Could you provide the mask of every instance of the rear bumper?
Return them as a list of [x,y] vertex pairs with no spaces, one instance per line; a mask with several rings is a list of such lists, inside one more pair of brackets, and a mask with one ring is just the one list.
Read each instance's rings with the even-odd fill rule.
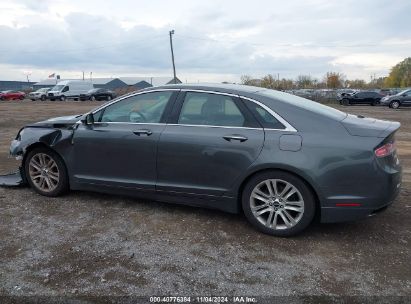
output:
[[[351,197],[335,196],[328,199],[328,204],[321,207],[321,223],[332,223],[353,221],[369,217],[377,214],[387,209],[395,200],[399,194],[401,189],[402,174],[400,170],[397,173],[388,175],[384,183],[379,184],[377,187],[370,185],[370,189],[375,195],[370,194],[368,197],[358,197],[353,196]],[[376,190],[378,187],[381,191]],[[346,206],[341,206],[342,204]]]
[[321,223],[333,223],[354,221],[362,219],[373,216],[377,214],[386,210],[394,201],[388,203],[377,208],[372,208],[350,207],[325,207],[321,208]]

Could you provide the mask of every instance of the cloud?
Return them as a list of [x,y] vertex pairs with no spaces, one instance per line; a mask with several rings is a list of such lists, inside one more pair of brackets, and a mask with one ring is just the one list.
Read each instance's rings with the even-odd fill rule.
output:
[[[17,0],[8,8],[9,16],[4,15],[0,3],[0,20],[7,20],[0,27],[0,41],[11,41],[0,46],[0,64],[8,68],[0,70],[0,78],[7,79],[13,68],[17,71],[24,69],[33,69],[33,77],[42,77],[41,71],[97,71],[102,74],[171,74],[171,63],[168,30],[175,29],[174,41],[177,70],[179,75],[203,79],[199,75],[227,75],[238,79],[244,73],[259,76],[270,73],[293,77],[299,74],[309,74],[318,77],[331,70],[344,72],[348,76],[367,78],[370,71],[386,74],[393,63],[409,55],[411,38],[406,22],[411,6],[409,0],[397,1],[395,5],[385,0],[346,1],[332,2],[323,0],[295,1],[274,1],[262,0],[244,5],[235,0],[198,2],[183,0],[171,3],[155,0],[148,2],[143,6],[137,1],[118,0],[115,5],[101,6],[98,0],[44,1]],[[213,76],[216,80],[222,77]]]

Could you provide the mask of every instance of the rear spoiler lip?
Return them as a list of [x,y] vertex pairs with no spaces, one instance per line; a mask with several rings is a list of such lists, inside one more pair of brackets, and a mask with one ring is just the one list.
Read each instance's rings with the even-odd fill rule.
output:
[[384,130],[381,133],[378,137],[385,138],[399,130],[401,126],[401,122],[391,121],[390,125]]

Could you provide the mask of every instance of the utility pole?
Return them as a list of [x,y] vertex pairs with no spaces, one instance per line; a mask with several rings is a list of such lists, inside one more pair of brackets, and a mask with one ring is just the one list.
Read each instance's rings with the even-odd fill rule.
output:
[[171,54],[172,58],[173,72],[174,77],[173,81],[175,85],[176,83],[176,72],[174,58],[173,44],[172,40],[172,36],[175,32],[176,31],[172,30],[170,31],[169,32],[170,40]]

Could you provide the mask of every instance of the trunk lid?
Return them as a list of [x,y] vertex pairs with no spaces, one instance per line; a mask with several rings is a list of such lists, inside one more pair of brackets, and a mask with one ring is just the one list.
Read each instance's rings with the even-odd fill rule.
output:
[[346,118],[341,121],[342,124],[350,134],[354,136],[371,137],[379,137],[384,138],[396,131],[400,128],[400,123],[398,122],[381,120],[372,118],[367,118],[363,116],[357,115],[353,115],[349,114]]

